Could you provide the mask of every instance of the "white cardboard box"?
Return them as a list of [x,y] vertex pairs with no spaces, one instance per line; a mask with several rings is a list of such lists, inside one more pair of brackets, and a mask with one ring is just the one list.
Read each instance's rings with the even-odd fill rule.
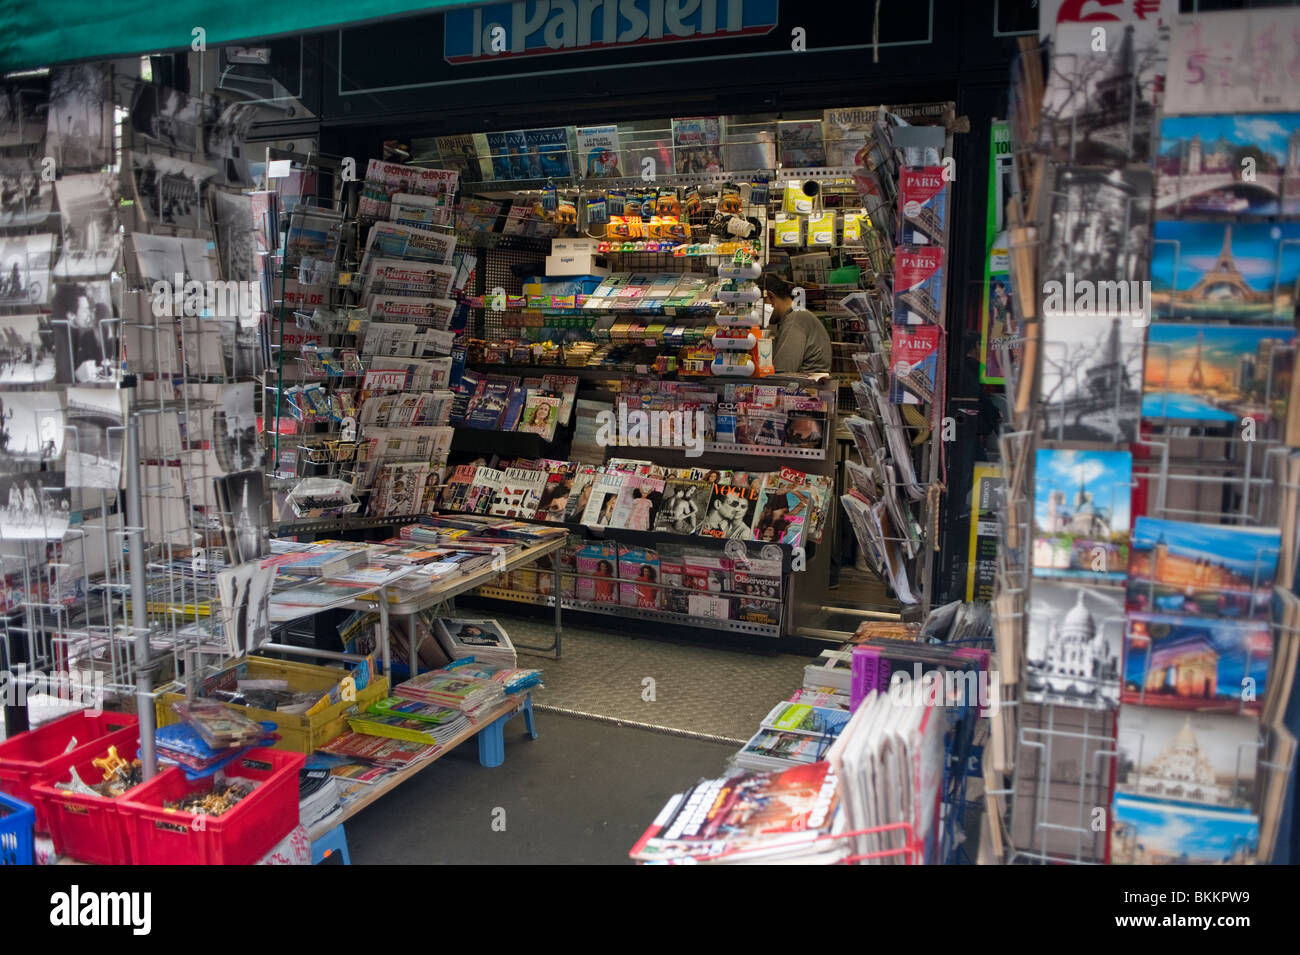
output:
[[610,274],[607,258],[589,251],[579,252],[558,252],[547,256],[545,262],[545,272],[548,277],[594,275],[604,277]]

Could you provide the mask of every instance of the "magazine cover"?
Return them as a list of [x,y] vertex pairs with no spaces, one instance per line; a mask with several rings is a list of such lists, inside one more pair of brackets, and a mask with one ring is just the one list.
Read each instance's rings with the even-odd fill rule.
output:
[[579,549],[575,557],[575,571],[577,575],[576,595],[579,600],[613,603],[618,603],[617,550],[613,543],[600,542],[587,544]]
[[1127,574],[1127,609],[1132,612],[1165,612],[1207,617],[1211,616],[1267,619],[1281,545],[1278,529],[1194,523],[1142,517],[1136,520]]
[[672,120],[675,171],[680,174],[714,172],[721,171],[720,147],[722,139],[720,117],[696,117]]
[[548,476],[547,471],[512,467],[505,470],[501,486],[489,511],[492,515],[523,519],[530,519],[536,514]]
[[824,145],[827,165],[833,167],[857,167],[865,164],[858,156],[871,140],[878,111],[874,106],[825,110],[824,115]]
[[522,415],[515,430],[541,435],[546,442],[552,440],[559,420],[560,408],[563,400],[561,396],[539,391],[531,388],[526,390],[526,396],[523,407]]
[[779,157],[781,165],[788,168],[808,168],[827,166],[826,152],[823,144],[822,123],[819,119],[807,121],[781,121],[778,126]]
[[944,262],[943,249],[937,246],[899,247],[895,252],[893,324],[913,326],[928,324],[935,325],[941,321],[940,306],[942,301],[944,278]]
[[624,484],[632,479],[631,475],[620,473],[605,473],[597,476],[579,522],[590,526],[607,527],[612,520],[618,496]]
[[929,405],[934,398],[943,329],[936,325],[922,325],[913,327],[897,326],[893,329],[890,374],[890,402],[897,404]]
[[1130,505],[1132,478],[1132,458],[1129,452],[1050,449],[1039,449],[1035,457],[1033,569],[1034,576],[1072,578],[1100,583],[1124,580],[1129,558]]
[[568,177],[572,175],[569,148],[568,127],[552,127],[527,130],[525,136],[531,178],[551,178]]
[[620,546],[618,550],[618,575],[620,579],[620,601],[621,605],[649,609],[659,609],[663,604],[660,569],[660,560],[657,550]]
[[1120,698],[1120,672],[1125,626],[1123,597],[1118,588],[1086,587],[1040,580],[1033,585],[1028,613],[1028,636],[1025,653],[1026,701],[1111,711],[1118,707]]
[[1195,710],[1258,714],[1266,694],[1272,648],[1272,632],[1267,622],[1130,612],[1125,644],[1123,702],[1179,710]]
[[1143,419],[1234,425],[1247,416],[1262,424],[1271,420],[1285,421],[1294,367],[1295,329],[1283,326],[1236,326],[1173,322],[1155,323],[1148,328],[1141,411]]
[[1236,223],[1157,220],[1151,270],[1151,302],[1156,318],[1222,318],[1291,323],[1295,306],[1295,290],[1300,271],[1300,223]]
[[441,163],[449,168],[454,168],[465,182],[476,182],[491,179],[493,174],[488,140],[484,134],[464,134],[459,135],[436,137],[436,145]]
[[666,482],[661,503],[655,516],[654,531],[688,535],[695,534],[707,510],[711,496],[712,485],[705,481],[677,479]]
[[625,175],[622,171],[619,136],[617,124],[605,126],[581,127],[576,130],[578,153],[578,163],[585,178],[616,178]]
[[1136,439],[1139,416],[1146,401],[1142,396],[1144,329],[1127,318],[1053,313],[1049,312],[1042,317],[1042,395],[1044,410],[1044,436],[1050,440],[1127,443]]
[[506,651],[513,656],[515,650],[505,631],[496,619],[438,618],[435,622],[435,632],[446,653],[454,660],[486,651]]
[[720,539],[750,538],[758,498],[761,491],[746,484],[727,484],[717,483],[712,486],[708,508],[700,524],[698,534]]
[[753,520],[753,539],[766,542],[783,543],[797,546],[802,543],[810,511],[811,497],[807,491],[791,488],[765,489],[760,493]]
[[649,477],[632,477],[625,482],[619,492],[608,526],[640,531],[648,531],[652,528],[654,516],[661,504],[665,484],[663,480]]
[[1255,719],[1231,714],[1194,713],[1147,706],[1125,706],[1120,712],[1117,731],[1116,792],[1225,809],[1249,809],[1255,804],[1260,728]]
[[526,136],[522,130],[486,133],[491,160],[493,180],[511,180],[532,178],[528,161]]

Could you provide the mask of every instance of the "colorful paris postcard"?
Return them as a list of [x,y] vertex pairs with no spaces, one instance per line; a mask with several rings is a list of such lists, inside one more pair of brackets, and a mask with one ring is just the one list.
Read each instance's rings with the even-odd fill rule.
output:
[[1142,417],[1148,420],[1234,424],[1248,416],[1259,423],[1285,420],[1294,366],[1295,329],[1289,327],[1208,325],[1178,322],[1154,323],[1147,331]]
[[1132,459],[1129,452],[1050,449],[1039,449],[1036,458],[1034,518],[1033,575],[1100,582],[1123,581],[1128,560],[1132,471]]
[[1157,210],[1180,215],[1270,216],[1300,214],[1300,113],[1254,113],[1244,114],[1166,116],[1161,123],[1157,167]]
[[1144,517],[1137,518],[1129,557],[1126,604],[1129,612],[1151,612],[1240,619],[1267,619],[1281,542],[1280,531],[1272,528],[1201,524]]
[[1265,693],[1272,646],[1271,628],[1267,622],[1135,613],[1130,615],[1125,644],[1122,702],[1172,709],[1258,714]]
[[1199,713],[1144,706],[1124,706],[1118,717],[1116,775],[1116,792],[1228,809],[1246,809],[1254,805],[1256,792],[1256,769],[1260,754],[1260,727],[1258,721],[1248,716],[1225,713]]
[[1296,285],[1300,270],[1300,222],[1270,223],[1245,223],[1156,221],[1151,273],[1151,304],[1157,318],[1222,318],[1291,323],[1294,314]]
[[1254,862],[1259,839],[1259,816],[1244,812],[1181,806],[1141,797],[1116,795],[1112,809],[1110,860],[1112,864],[1181,865],[1250,864]]

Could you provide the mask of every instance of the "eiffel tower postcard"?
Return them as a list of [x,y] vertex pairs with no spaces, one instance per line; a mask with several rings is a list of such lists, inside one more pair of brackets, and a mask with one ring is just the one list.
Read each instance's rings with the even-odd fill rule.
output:
[[1157,221],[1151,271],[1152,305],[1157,318],[1225,318],[1290,324],[1294,315],[1297,280],[1300,276],[1300,222],[1244,223]]
[[1294,365],[1295,329],[1282,326],[1234,326],[1176,322],[1155,323],[1149,328],[1142,403],[1142,418],[1153,421],[1195,422],[1234,426],[1247,415],[1260,424],[1285,421]]

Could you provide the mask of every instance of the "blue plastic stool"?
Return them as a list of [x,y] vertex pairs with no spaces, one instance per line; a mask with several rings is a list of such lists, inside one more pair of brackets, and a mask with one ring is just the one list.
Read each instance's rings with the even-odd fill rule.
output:
[[318,865],[332,852],[340,853],[343,865],[350,865],[350,859],[344,825],[340,823],[312,843],[312,865]]
[[478,735],[479,756],[481,765],[488,768],[500,766],[504,761],[505,746],[504,741],[504,729],[507,722],[521,713],[524,715],[526,729],[532,739],[537,738],[530,693],[525,696],[523,704],[519,709],[500,717],[481,730]]

